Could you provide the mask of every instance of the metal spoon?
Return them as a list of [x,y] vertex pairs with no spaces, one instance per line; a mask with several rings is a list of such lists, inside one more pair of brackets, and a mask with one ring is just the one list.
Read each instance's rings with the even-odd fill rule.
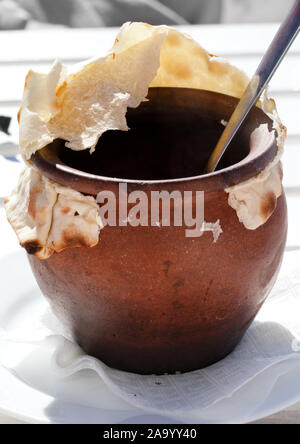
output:
[[263,57],[254,75],[250,81],[244,93],[234,111],[210,157],[206,169],[207,173],[213,172],[216,168],[222,156],[247,115],[272,77],[298,33],[300,28],[300,0],[297,0],[291,9],[287,17],[281,25],[267,51]]

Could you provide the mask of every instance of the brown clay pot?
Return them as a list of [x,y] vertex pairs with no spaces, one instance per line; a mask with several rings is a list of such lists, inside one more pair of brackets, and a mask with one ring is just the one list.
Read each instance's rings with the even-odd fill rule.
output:
[[249,135],[261,122],[272,123],[259,108],[253,109],[223,162],[221,170],[209,175],[201,175],[209,155],[222,130],[221,119],[228,119],[237,102],[234,98],[220,94],[190,89],[154,88],[149,91],[149,100],[136,109],[128,111],[129,132],[110,131],[101,137],[96,151],[92,156],[87,152],[75,152],[64,147],[63,141],[57,141],[34,155],[32,161],[41,172],[51,179],[85,193],[95,195],[102,190],[112,190],[118,195],[118,182],[127,182],[128,191],[143,190],[149,197],[152,190],[205,191],[205,221],[214,222],[219,219],[223,231],[217,242],[213,244],[212,233],[207,231],[199,238],[185,238],[185,227],[106,226],[101,232],[98,245],[92,248],[69,248],[44,260],[29,255],[30,263],[40,288],[60,320],[86,352],[99,358],[112,367],[142,374],[195,370],[213,363],[229,354],[241,339],[260,308],[272,287],[279,269],[285,245],[287,225],[286,204],[284,194],[278,199],[275,211],[266,223],[255,230],[246,229],[228,203],[228,195],[223,189],[258,174],[276,155],[277,145],[270,146],[253,157],[249,152]]

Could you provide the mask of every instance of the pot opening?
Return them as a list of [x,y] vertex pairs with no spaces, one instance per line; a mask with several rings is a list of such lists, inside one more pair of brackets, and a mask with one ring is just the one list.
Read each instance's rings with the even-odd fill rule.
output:
[[[142,103],[137,109],[128,109],[126,117],[129,131],[110,130],[102,134],[92,155],[87,150],[81,151],[74,151],[62,146],[59,152],[59,158],[65,164],[73,168],[95,175],[122,179],[143,180],[163,180],[183,178],[202,175],[210,154],[224,129],[224,124],[232,112],[228,103],[208,101],[199,96],[199,90],[195,90],[193,103],[170,103],[170,99],[164,100],[150,90],[149,101]],[[234,139],[230,148],[223,157],[217,169],[222,169],[239,162],[249,154],[249,147],[250,133],[256,127],[246,122]]]
[[215,92],[185,88],[168,88],[149,88],[148,100],[135,109],[129,109],[126,115],[129,131],[110,130],[101,135],[93,155],[88,150],[76,151],[65,147],[65,140],[58,139],[36,152],[31,158],[32,163],[45,175],[50,179],[88,194],[96,194],[105,181],[119,182],[152,183],[160,184],[177,181],[201,180],[201,189],[223,189],[241,182],[254,176],[264,169],[277,153],[277,146],[275,142],[271,145],[266,142],[262,131],[262,143],[256,142],[256,148],[252,143],[250,152],[250,134],[259,126],[266,123],[270,132],[272,128],[272,120],[258,107],[253,107],[219,164],[218,171],[208,174],[204,172],[209,156],[238,102],[236,98]]

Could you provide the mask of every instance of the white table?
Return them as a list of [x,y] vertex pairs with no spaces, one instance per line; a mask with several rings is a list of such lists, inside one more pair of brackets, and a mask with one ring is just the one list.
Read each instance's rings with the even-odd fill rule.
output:
[[[57,56],[65,63],[70,64],[102,52],[112,46],[117,32],[116,28],[94,29],[60,29],[53,29],[22,31],[0,31],[0,115],[15,116],[21,99],[25,75],[30,68],[39,71],[47,70]],[[299,171],[300,155],[300,38],[294,42],[286,59],[280,67],[270,85],[270,96],[275,98],[279,114],[283,123],[287,126],[288,132],[284,157],[284,183],[287,196],[289,213],[289,230],[287,244],[287,250],[300,249],[300,175]],[[257,66],[260,59],[278,28],[277,24],[245,24],[241,25],[206,25],[179,27],[183,31],[188,33],[212,53],[225,57],[251,75]],[[16,182],[22,164],[5,159],[0,155],[0,257],[19,248],[15,235],[6,221],[3,207],[1,203]],[[300,404],[262,420],[258,423],[300,423]],[[19,423],[19,421],[0,415],[0,423]]]

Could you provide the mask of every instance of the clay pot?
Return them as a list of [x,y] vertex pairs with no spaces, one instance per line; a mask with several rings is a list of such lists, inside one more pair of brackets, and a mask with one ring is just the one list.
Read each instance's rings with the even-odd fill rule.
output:
[[129,132],[110,131],[101,137],[95,153],[75,152],[64,147],[63,141],[57,141],[34,155],[32,161],[42,174],[62,184],[95,196],[101,190],[114,191],[117,197],[119,182],[127,183],[128,191],[144,190],[150,199],[151,191],[190,191],[203,190],[205,197],[205,221],[214,222],[219,219],[223,232],[214,244],[211,232],[205,232],[201,237],[189,238],[184,235],[186,227],[140,226],[107,226],[101,231],[98,245],[92,248],[69,248],[44,260],[29,255],[30,263],[40,288],[60,320],[86,352],[99,358],[109,366],[133,372],[145,374],[195,370],[213,363],[229,354],[239,342],[260,308],[273,285],[280,266],[285,244],[287,227],[286,204],[284,194],[278,199],[275,211],[266,223],[255,230],[246,229],[228,203],[228,195],[223,189],[257,175],[275,156],[277,149],[275,144],[251,157],[249,153],[249,139],[251,131],[264,121],[271,127],[271,120],[258,108],[253,109],[223,162],[221,170],[209,175],[201,175],[209,155],[223,128],[220,120],[229,118],[237,102],[234,98],[220,94],[199,90],[164,88],[154,88],[149,91],[149,100],[136,109],[128,111]]

